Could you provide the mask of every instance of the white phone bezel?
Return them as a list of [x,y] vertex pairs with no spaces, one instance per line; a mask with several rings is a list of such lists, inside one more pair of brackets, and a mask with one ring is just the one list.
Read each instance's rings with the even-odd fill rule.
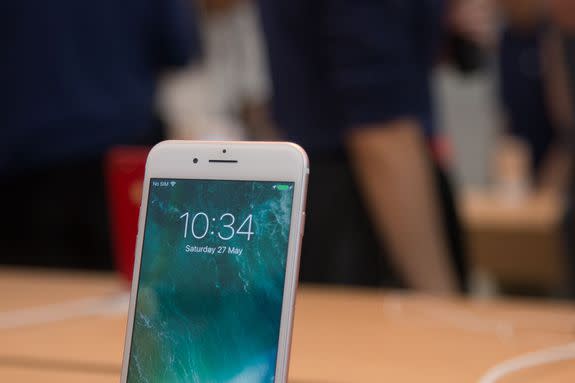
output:
[[[298,282],[300,247],[303,233],[305,214],[305,203],[309,165],[308,159],[304,150],[295,144],[278,142],[229,142],[165,141],[153,147],[148,156],[143,187],[142,202],[140,210],[134,267],[126,333],[121,378],[121,383],[126,383],[131,345],[140,267],[150,179],[155,178],[218,180],[238,180],[261,181],[294,182],[293,201],[281,317],[275,377],[275,383],[285,383],[287,380],[296,289]],[[238,161],[236,162],[208,162],[214,161]]]

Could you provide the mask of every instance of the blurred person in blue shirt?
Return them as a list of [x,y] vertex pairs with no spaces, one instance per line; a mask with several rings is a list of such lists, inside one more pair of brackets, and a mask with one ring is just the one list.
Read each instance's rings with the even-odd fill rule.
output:
[[500,45],[499,65],[500,73],[500,93],[506,119],[506,127],[509,134],[518,137],[526,142],[531,152],[531,163],[534,174],[539,173],[556,138],[555,129],[546,97],[545,81],[542,64],[542,46],[545,35],[545,31],[542,26],[531,30],[523,31],[510,27],[506,27],[502,34]]
[[[530,150],[533,184],[539,189],[552,189],[558,191],[564,187],[568,172],[567,153],[572,142],[574,124],[572,107],[569,94],[570,79],[565,66],[571,54],[569,33],[565,25],[574,6],[572,2],[560,0],[503,0],[499,2],[504,22],[498,46],[499,52],[500,95],[506,120],[506,132],[524,141]],[[564,9],[563,13],[555,9]]]
[[575,296],[575,262],[573,236],[574,218],[573,197],[574,189],[573,162],[575,147],[575,2],[568,0],[503,0],[498,3],[503,13],[505,23],[499,45],[500,90],[507,121],[507,132],[522,139],[531,150],[532,178],[535,193],[545,194],[567,203],[563,229],[568,264],[571,274],[565,278],[570,295]]
[[559,124],[554,115],[554,106],[549,97],[549,80],[550,72],[546,52],[549,39],[549,24],[544,11],[544,2],[540,0],[503,0],[499,2],[504,21],[498,46],[499,54],[500,96],[504,112],[506,133],[518,138],[525,142],[530,151],[530,157],[534,183],[538,186],[542,183],[554,148],[558,142]]
[[62,266],[102,267],[111,265],[107,239],[102,158],[112,145],[127,144],[150,145],[162,139],[161,125],[155,114],[155,94],[158,77],[166,68],[184,65],[199,53],[198,35],[195,27],[194,10],[186,0],[108,0],[88,1],[56,0],[52,1],[11,0],[0,2],[0,185],[4,206],[0,244],[1,250],[0,262]]
[[[304,281],[377,285],[398,283],[425,290],[450,294],[463,287],[465,270],[461,239],[448,181],[441,166],[441,147],[433,111],[431,75],[445,30],[446,6],[459,6],[464,1],[422,0],[259,0],[271,67],[275,118],[286,137],[301,144],[310,154],[312,174],[309,187],[308,220],[302,254],[301,276]],[[394,275],[389,264],[398,272]],[[473,24],[468,29],[475,33]]]

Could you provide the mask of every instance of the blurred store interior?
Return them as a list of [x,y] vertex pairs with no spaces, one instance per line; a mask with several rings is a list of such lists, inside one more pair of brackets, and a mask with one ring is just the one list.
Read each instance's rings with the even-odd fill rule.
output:
[[[314,295],[317,288],[332,292],[353,311],[370,299],[354,291],[398,291],[466,302],[531,302],[565,306],[561,314],[572,319],[575,287],[575,0],[395,0],[367,1],[249,0],[61,0],[51,1],[19,0],[0,3],[0,214],[0,340],[0,367],[23,368],[41,354],[27,355],[35,329],[7,332],[51,315],[52,306],[11,314],[10,310],[72,298],[99,292],[109,294],[110,283],[121,283],[123,293],[130,282],[146,155],[154,144],[164,139],[294,141],[308,151],[311,167],[306,230],[301,261],[302,308],[296,316],[296,348],[303,343],[299,325],[313,325],[324,295]],[[496,325],[500,355],[486,347],[482,354],[503,357],[549,344],[560,331],[528,344]],[[435,300],[398,305],[399,297],[385,301],[392,320],[410,311],[432,313],[453,308]],[[294,370],[299,382],[354,381],[323,378],[295,351]],[[77,306],[64,306],[83,317],[101,309],[83,301]],[[549,306],[540,306],[530,327],[560,322],[542,319]],[[50,330],[66,342],[74,342],[73,326]],[[105,334],[115,334],[115,350],[120,350],[121,320]],[[76,365],[62,362],[52,369],[72,366],[77,371],[95,360],[95,355]],[[125,313],[125,301],[115,301],[104,310]],[[467,322],[477,334],[490,326]],[[477,371],[484,369],[488,358],[476,357]],[[440,327],[455,323],[447,313]],[[3,344],[22,353],[15,358]],[[325,313],[337,306],[326,301]],[[360,351],[365,364],[376,366]],[[116,361],[106,371],[118,372]],[[454,381],[463,381],[464,371]]]

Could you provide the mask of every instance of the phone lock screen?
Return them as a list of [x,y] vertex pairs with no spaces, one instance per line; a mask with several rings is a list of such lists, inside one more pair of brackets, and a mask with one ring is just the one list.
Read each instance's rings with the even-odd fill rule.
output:
[[128,382],[257,383],[273,383],[275,374],[294,185],[290,182],[151,179],[150,184],[128,373]]

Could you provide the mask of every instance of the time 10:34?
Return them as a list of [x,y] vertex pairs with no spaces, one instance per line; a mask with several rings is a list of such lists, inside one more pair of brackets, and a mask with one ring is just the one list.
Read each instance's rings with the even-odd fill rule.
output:
[[253,214],[249,215],[242,221],[240,225],[236,225],[236,217],[230,213],[225,213],[220,216],[218,222],[220,227],[218,231],[212,230],[212,224],[215,224],[217,218],[210,218],[205,212],[199,212],[193,215],[187,212],[178,217],[184,224],[184,239],[190,234],[196,239],[202,239],[208,235],[216,235],[221,239],[226,241],[231,239],[238,235],[246,235],[248,242],[254,234],[252,230]]

